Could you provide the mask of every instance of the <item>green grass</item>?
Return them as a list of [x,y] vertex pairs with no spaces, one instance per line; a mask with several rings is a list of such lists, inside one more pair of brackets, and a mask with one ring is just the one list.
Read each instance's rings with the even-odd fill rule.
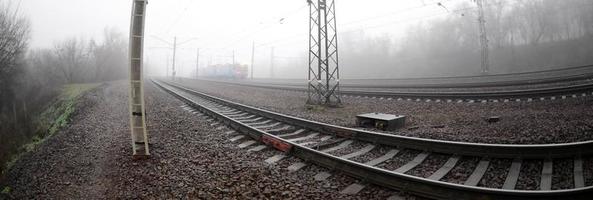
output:
[[[67,125],[71,116],[74,112],[79,98],[86,92],[100,85],[98,84],[72,84],[68,85],[65,85],[62,89],[59,96],[51,103],[48,106],[43,112],[33,119],[35,126],[34,135],[29,142],[21,146],[17,153],[6,163],[2,174],[5,174],[23,154],[33,151],[40,144],[41,144],[63,127]],[[6,191],[10,191],[10,187],[6,187],[2,192]]]
[[4,188],[0,193],[1,194],[9,194],[11,190],[11,187],[7,186],[5,187]]

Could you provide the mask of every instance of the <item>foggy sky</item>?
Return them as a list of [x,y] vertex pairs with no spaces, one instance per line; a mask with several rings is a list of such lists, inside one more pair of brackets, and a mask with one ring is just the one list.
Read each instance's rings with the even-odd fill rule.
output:
[[[232,52],[235,51],[236,62],[250,64],[252,42],[256,42],[256,68],[256,76],[267,76],[270,57],[270,49],[274,45],[277,62],[307,63],[303,59],[306,54],[308,30],[308,8],[306,0],[218,0],[211,1],[201,0],[150,0],[148,5],[145,47],[145,61],[154,64],[150,72],[164,74],[166,58],[172,56],[172,51],[168,49],[169,45],[155,38],[159,38],[172,42],[175,35],[180,43],[197,37],[178,48],[177,61],[178,74],[185,75],[192,73],[196,61],[196,49],[201,47],[200,65],[205,66],[211,58],[216,63],[230,63]],[[104,27],[113,27],[128,35],[132,0],[20,0],[20,9],[32,22],[31,48],[52,48],[55,43],[68,37],[93,38],[100,40]],[[364,0],[336,0],[337,10],[338,32],[364,30],[368,34],[400,34],[408,24],[419,22],[412,19],[447,12],[433,3],[442,1],[445,6],[471,0]]]

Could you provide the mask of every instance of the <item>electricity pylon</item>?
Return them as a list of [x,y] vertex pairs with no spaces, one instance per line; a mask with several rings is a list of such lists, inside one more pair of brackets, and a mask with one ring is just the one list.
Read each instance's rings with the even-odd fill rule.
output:
[[341,102],[339,77],[338,47],[335,8],[334,0],[307,0],[310,9],[309,32],[309,56],[308,63],[309,67],[308,76],[308,97],[307,104],[331,106],[341,106]]

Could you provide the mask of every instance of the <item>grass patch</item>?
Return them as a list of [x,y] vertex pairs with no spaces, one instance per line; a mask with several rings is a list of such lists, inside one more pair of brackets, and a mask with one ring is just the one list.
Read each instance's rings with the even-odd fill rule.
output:
[[0,193],[3,194],[9,194],[11,190],[11,187],[7,186],[5,187],[4,187],[2,191]]
[[[29,142],[21,146],[18,150],[5,165],[2,175],[4,175],[15,163],[23,154],[33,151],[39,144],[41,144],[63,127],[67,125],[71,116],[74,112],[79,98],[86,92],[100,85],[98,84],[71,84],[63,86],[59,96],[51,103],[47,107],[44,111],[32,120],[35,128],[33,136]],[[2,191],[3,193],[6,189],[10,192],[10,187],[5,187]]]

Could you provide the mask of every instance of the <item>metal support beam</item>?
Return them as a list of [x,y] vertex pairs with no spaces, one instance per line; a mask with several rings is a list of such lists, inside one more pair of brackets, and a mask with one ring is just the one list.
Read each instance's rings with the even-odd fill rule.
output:
[[200,48],[198,48],[197,51],[196,67],[196,79],[199,78],[199,64],[200,52]]
[[146,117],[144,97],[143,63],[144,32],[146,7],[147,1],[145,0],[134,0],[133,3],[131,17],[130,43],[129,52],[130,64],[130,79],[129,106],[130,120],[133,154],[133,158],[143,158],[149,156],[148,137],[146,126]]
[[254,67],[254,61],[255,47],[255,43],[253,40],[252,46],[251,59],[251,63],[250,78],[253,79]]
[[338,46],[336,21],[334,0],[308,0],[310,10],[309,25],[309,58],[308,93],[308,104],[331,106],[341,106],[341,101],[339,79]]
[[479,24],[480,39],[481,51],[481,66],[482,74],[486,75],[487,74],[489,73],[489,48],[488,43],[487,32],[485,24],[486,23],[485,18],[485,16],[483,6],[483,0],[474,0],[476,3],[478,7],[478,12],[479,16],[478,20]]
[[274,49],[275,51],[274,47],[271,47],[270,63],[270,78],[272,78],[273,80],[275,72],[274,71]]
[[176,60],[176,53],[177,41],[177,37],[174,37],[173,50],[172,68],[172,79],[175,80],[176,74],[175,66]]

